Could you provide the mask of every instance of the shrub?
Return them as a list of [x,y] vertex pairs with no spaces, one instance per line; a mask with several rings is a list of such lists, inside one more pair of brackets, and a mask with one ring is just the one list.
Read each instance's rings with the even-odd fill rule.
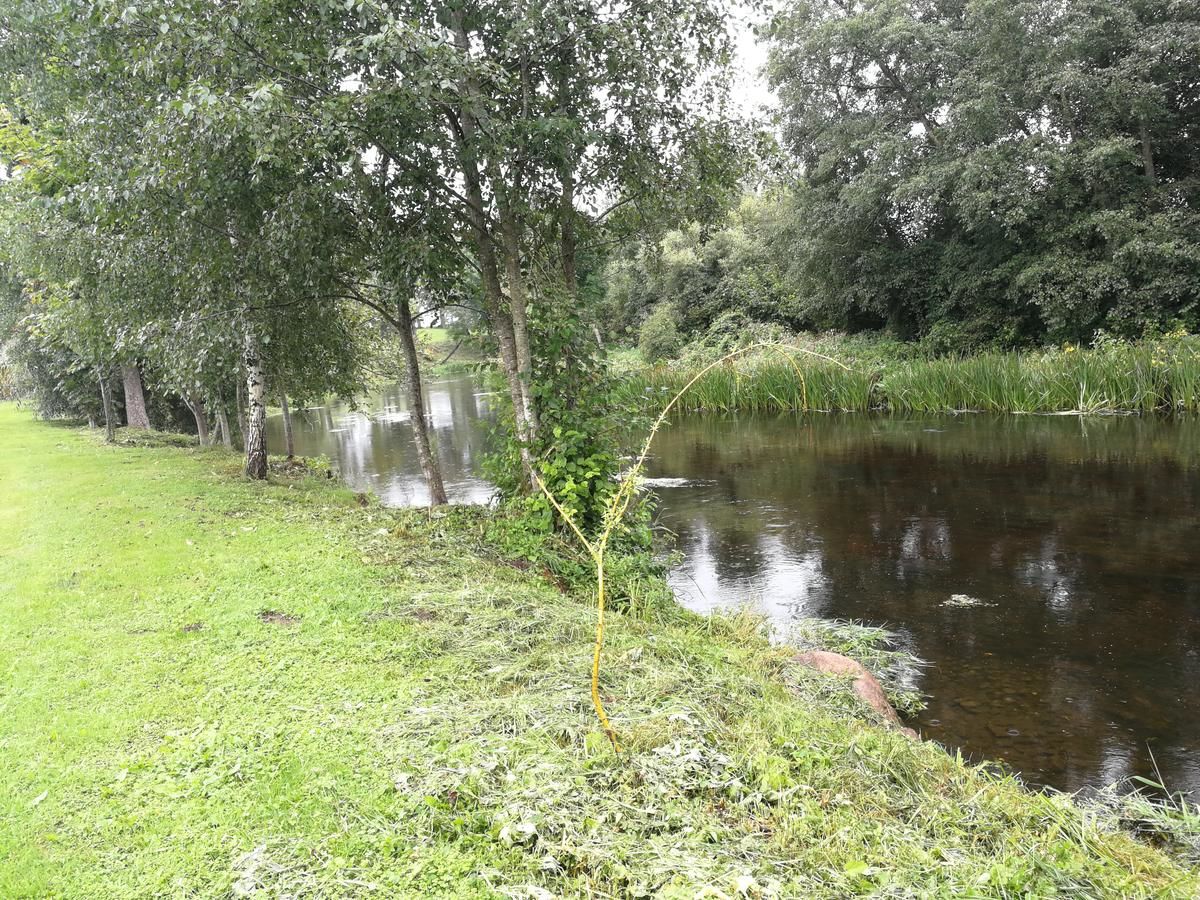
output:
[[14,368],[10,365],[0,362],[0,401],[17,399],[18,394],[16,373]]
[[678,314],[670,304],[662,303],[656,307],[642,325],[639,334],[639,349],[645,359],[652,363],[675,357],[679,353],[682,343],[678,325]]

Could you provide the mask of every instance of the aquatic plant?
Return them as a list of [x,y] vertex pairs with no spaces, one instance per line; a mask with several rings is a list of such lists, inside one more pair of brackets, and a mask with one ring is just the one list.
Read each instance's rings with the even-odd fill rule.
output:
[[783,365],[772,355],[739,352],[738,360],[726,358],[702,368],[698,379],[696,363],[649,367],[625,376],[620,397],[634,406],[653,409],[688,383],[693,387],[675,407],[684,411],[753,412],[863,411],[874,408],[905,412],[985,411],[1015,413],[1200,412],[1200,337],[1178,332],[1160,338],[1133,343],[1104,339],[1088,350],[1069,345],[1060,349],[1036,352],[992,352],[970,356],[917,359],[864,357],[850,366],[830,365],[823,354]]

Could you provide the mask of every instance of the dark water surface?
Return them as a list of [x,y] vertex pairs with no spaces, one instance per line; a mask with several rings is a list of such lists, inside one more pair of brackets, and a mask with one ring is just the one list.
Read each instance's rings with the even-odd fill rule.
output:
[[1196,423],[1120,418],[958,416],[916,420],[859,415],[768,418],[691,417],[677,422],[657,438],[651,475],[689,480],[682,487],[657,487],[664,504],[660,520],[677,534],[684,560],[671,579],[684,603],[700,610],[749,603],[782,620],[797,615],[861,620],[896,630],[929,665],[919,687],[928,694],[928,709],[913,723],[924,735],[977,757],[1000,758],[1030,781],[1070,790],[1135,776],[1156,778],[1152,754],[1169,790],[1200,790],[1200,434]]
[[[699,611],[750,605],[779,620],[807,616],[860,620],[898,631],[908,648],[930,663],[919,684],[930,704],[913,724],[925,735],[976,758],[1001,759],[1031,782],[1069,790],[1112,783],[1135,775],[1156,779],[1154,760],[1168,789],[1200,791],[1200,423],[1124,418],[958,416],[914,419],[862,415],[773,417],[686,416],[659,434],[648,470],[663,501],[660,522],[678,535],[683,561],[671,577],[681,601]],[[330,455],[352,486],[375,491],[390,506],[427,502],[399,389],[373,399],[370,415],[337,408],[307,410],[295,416],[298,453]],[[477,472],[490,418],[484,389],[465,377],[429,386],[429,407],[448,488],[455,502],[485,502],[491,489]],[[268,438],[279,448],[283,431],[275,417]]]

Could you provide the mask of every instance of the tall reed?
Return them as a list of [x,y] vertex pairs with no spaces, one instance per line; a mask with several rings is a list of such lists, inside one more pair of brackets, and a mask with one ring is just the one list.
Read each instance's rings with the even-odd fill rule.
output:
[[982,411],[1011,413],[1200,412],[1200,337],[1177,335],[1134,343],[1108,341],[1092,349],[1067,348],[1040,352],[990,352],[972,356],[919,359],[870,360],[846,367],[819,356],[783,362],[774,356],[752,353],[706,365],[697,379],[699,368],[681,365],[647,368],[625,377],[617,394],[626,402],[656,411],[690,381],[693,387],[675,405],[684,411],[753,412],[861,411],[874,408],[905,412]]

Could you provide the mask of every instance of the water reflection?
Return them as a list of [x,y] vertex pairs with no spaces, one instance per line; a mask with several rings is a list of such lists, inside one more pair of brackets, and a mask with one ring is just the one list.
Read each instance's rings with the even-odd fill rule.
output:
[[[300,455],[326,455],[332,460],[346,482],[355,489],[374,492],[386,506],[421,506],[429,504],[429,494],[417,460],[407,403],[402,386],[395,385],[366,400],[357,411],[343,405],[315,407],[292,412],[296,452]],[[426,385],[426,403],[431,435],[441,464],[447,492],[452,503],[487,503],[494,489],[479,474],[480,459],[484,452],[493,415],[488,405],[489,396],[470,376],[433,382]],[[268,418],[268,444],[274,453],[283,446],[282,416]]]
[[1151,751],[1171,789],[1200,789],[1200,579],[1196,574],[1200,496],[1196,424],[1123,419],[1009,418],[961,417],[919,421],[859,416],[778,419],[698,417],[681,420],[659,436],[650,474],[679,480],[657,488],[664,502],[660,522],[677,533],[684,561],[671,580],[683,602],[702,610],[752,603],[774,617],[809,615],[856,619],[900,629],[932,664],[922,684],[931,704],[916,724],[927,735],[980,756],[1001,757],[1031,781],[1071,789],[1136,775],[1155,777]]

